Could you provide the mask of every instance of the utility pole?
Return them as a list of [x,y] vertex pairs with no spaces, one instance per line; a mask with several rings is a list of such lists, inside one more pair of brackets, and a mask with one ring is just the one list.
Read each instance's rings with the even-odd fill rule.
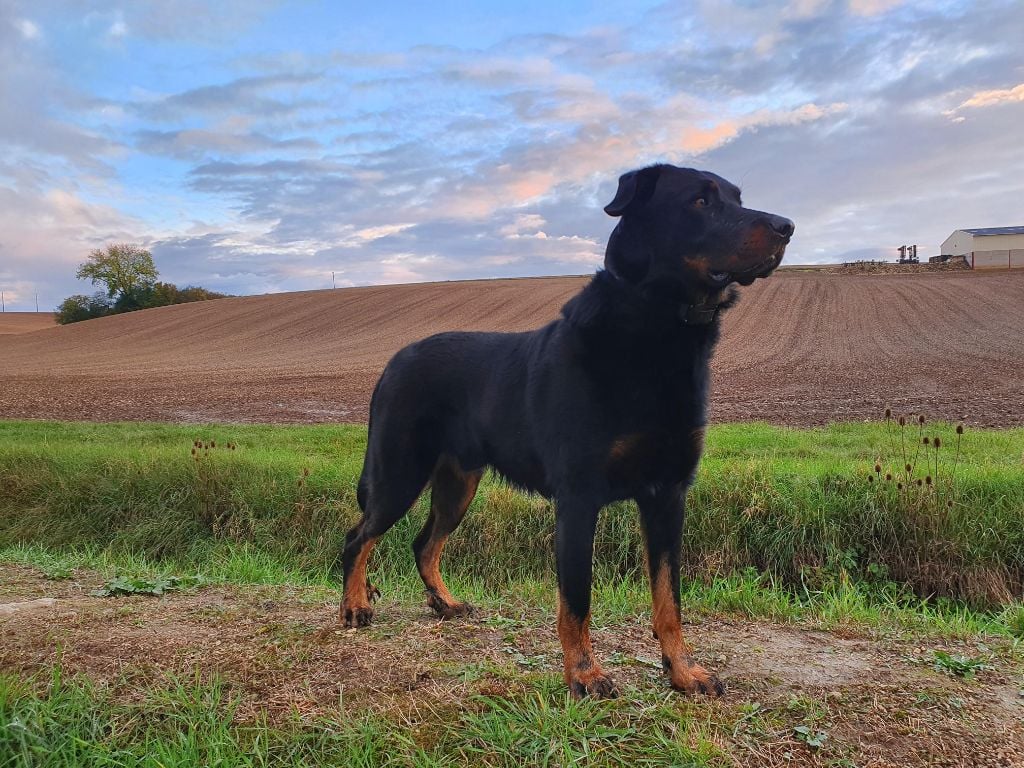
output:
[[5,312],[4,294],[3,291],[0,291],[0,312]]
[[335,274],[334,270],[333,272],[332,270],[332,289],[336,289]]
[[35,297],[36,313],[40,312],[39,311],[38,294],[38,292],[35,293]]

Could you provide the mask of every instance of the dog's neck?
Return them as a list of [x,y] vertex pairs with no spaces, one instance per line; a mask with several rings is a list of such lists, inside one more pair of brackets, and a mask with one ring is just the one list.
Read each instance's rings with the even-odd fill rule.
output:
[[701,325],[707,325],[713,322],[722,308],[729,303],[725,298],[724,289],[711,292],[680,305],[678,315],[683,324],[688,326]]
[[605,270],[599,272],[583,291],[563,306],[562,315],[573,325],[581,329],[604,327],[618,334],[662,332],[674,327],[681,331],[689,329],[703,337],[703,329],[716,338],[718,321],[722,312],[736,301],[736,291],[731,288],[716,290],[670,282],[631,283]]
[[653,303],[661,304],[664,308],[673,310],[673,320],[685,326],[707,326],[713,324],[719,316],[720,312],[735,303],[736,298],[734,289],[726,287],[715,289],[675,282],[660,282],[656,284],[639,284],[636,289],[650,298]]

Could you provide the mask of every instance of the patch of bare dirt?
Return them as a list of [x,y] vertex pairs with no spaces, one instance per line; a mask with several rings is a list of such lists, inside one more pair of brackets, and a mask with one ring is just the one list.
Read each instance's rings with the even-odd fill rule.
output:
[[[466,705],[473,694],[503,695],[520,689],[518,682],[535,672],[559,674],[561,649],[549,618],[484,611],[468,621],[441,622],[425,607],[382,601],[370,629],[346,631],[336,623],[337,603],[331,594],[309,588],[214,587],[162,597],[100,598],[89,594],[100,582],[94,574],[80,573],[72,582],[49,582],[28,568],[0,564],[0,602],[56,597],[54,607],[0,617],[0,668],[27,676],[59,663],[65,672],[85,675],[129,701],[171,676],[220,675],[241,699],[238,718],[330,715],[353,707],[402,712],[410,716]],[[700,661],[718,670],[730,689],[724,701],[678,698],[679,704],[715,722],[731,723],[725,745],[740,765],[825,765],[794,737],[793,725],[806,723],[829,734],[832,755],[845,754],[859,766],[1024,766],[1024,699],[1020,695],[1023,667],[1011,653],[995,653],[990,667],[970,682],[936,671],[913,639],[871,637],[853,628],[837,633],[768,622],[716,619],[689,624],[685,629]],[[647,622],[636,622],[595,627],[593,644],[628,699],[668,688]],[[971,643],[933,641],[927,646],[977,654]]]
[[[0,335],[0,418],[316,423],[365,421],[372,389],[387,360],[403,345],[437,332],[454,329],[516,331],[536,328],[557,317],[562,304],[584,285],[588,277],[562,277],[373,287],[234,298],[146,310],[26,334]],[[714,362],[711,413],[714,421],[764,420],[796,426],[878,418],[888,404],[898,411],[984,426],[1024,426],[1024,270],[980,272],[916,268],[906,273],[838,275],[819,270],[784,270],[745,289],[740,304],[725,315],[722,340]]]

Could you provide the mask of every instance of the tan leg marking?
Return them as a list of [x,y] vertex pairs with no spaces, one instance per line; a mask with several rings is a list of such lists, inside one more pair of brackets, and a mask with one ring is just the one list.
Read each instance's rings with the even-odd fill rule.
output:
[[372,618],[373,612],[370,600],[376,597],[379,591],[369,583],[366,573],[368,560],[376,542],[376,538],[371,538],[364,543],[356,559],[351,572],[345,583],[345,589],[339,617],[339,621],[351,627],[368,625]]
[[455,598],[447,588],[440,571],[440,560],[454,520],[456,526],[460,522],[476,493],[482,474],[477,472],[465,473],[455,469],[456,476],[463,482],[462,494],[453,499],[447,497],[446,488],[436,487],[432,496],[432,524],[431,533],[418,558],[418,569],[428,592],[427,604],[443,618],[452,618],[472,614],[473,607]]
[[420,573],[428,590],[427,604],[440,616],[447,619],[470,615],[473,609],[470,605],[455,598],[448,589],[442,578],[439,567],[441,554],[444,548],[447,536],[432,538],[427,542],[421,555],[419,566]]
[[652,620],[653,630],[661,645],[663,666],[668,674],[673,688],[690,693],[701,693],[716,696],[724,694],[724,686],[712,673],[694,662],[691,649],[683,638],[678,608],[674,598],[671,580],[671,570],[666,560],[662,560],[652,581]]
[[613,682],[604,672],[594,657],[589,635],[590,615],[588,614],[582,621],[568,610],[560,596],[557,624],[558,633],[563,648],[564,674],[566,683],[573,695],[577,697],[591,695],[601,698],[615,698],[618,692]]

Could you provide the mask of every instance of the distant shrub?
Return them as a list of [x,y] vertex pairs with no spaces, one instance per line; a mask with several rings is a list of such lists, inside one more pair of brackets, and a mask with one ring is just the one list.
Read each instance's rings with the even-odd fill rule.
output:
[[180,289],[172,283],[157,281],[158,273],[150,252],[137,245],[121,243],[92,251],[77,271],[76,276],[107,287],[106,293],[98,293],[92,296],[77,295],[67,298],[57,309],[57,323],[64,324],[142,309],[220,298],[228,296],[196,286],[190,286]]
[[115,312],[121,312],[215,299],[227,297],[227,294],[218,293],[198,286],[188,286],[180,289],[172,283],[164,282],[158,282],[138,290],[123,294],[115,305]]
[[212,291],[198,286],[187,286],[183,289],[176,289],[175,301],[170,302],[175,304],[224,298],[230,295]]
[[101,292],[91,296],[75,295],[68,298],[57,308],[57,323],[64,324],[143,309],[222,298],[229,296],[197,286],[189,286],[179,289],[176,285],[166,282],[157,282],[151,285],[146,285],[124,291],[113,301]]
[[112,313],[113,309],[107,298],[101,291],[91,296],[81,295],[74,295],[64,300],[57,308],[57,322],[62,325],[104,316]]

